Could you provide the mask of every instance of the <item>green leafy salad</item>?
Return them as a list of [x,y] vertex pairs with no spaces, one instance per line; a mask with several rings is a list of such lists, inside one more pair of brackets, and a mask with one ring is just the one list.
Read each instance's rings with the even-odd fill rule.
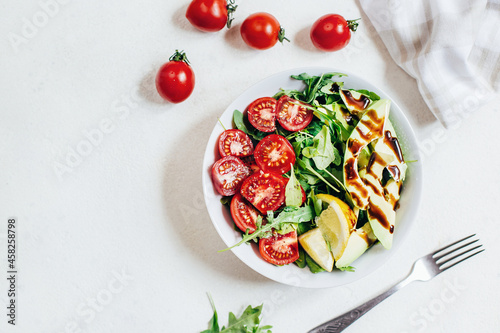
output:
[[399,198],[407,168],[395,130],[389,119],[391,102],[370,91],[344,86],[343,73],[327,73],[320,76],[312,76],[304,73],[291,78],[304,82],[304,90],[281,90],[273,96],[257,98],[242,112],[235,110],[233,117],[235,128],[224,130],[217,141],[220,157],[212,166],[212,180],[215,188],[223,197],[221,202],[229,207],[236,228],[242,232],[242,240],[228,249],[253,241],[258,243],[260,254],[264,260],[275,265],[295,264],[302,268],[307,267],[314,273],[336,269],[353,271],[352,263],[377,241],[387,249],[391,249]]

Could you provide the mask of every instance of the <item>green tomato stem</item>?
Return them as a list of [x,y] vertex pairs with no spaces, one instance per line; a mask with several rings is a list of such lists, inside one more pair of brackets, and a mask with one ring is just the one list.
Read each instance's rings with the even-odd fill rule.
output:
[[356,22],[362,19],[360,18],[357,19],[353,20],[347,20],[347,25],[350,30],[354,32],[356,31],[359,25],[359,22]]
[[229,0],[226,7],[227,9],[228,18],[227,21],[226,25],[228,29],[231,28],[232,20],[233,22],[234,18],[233,16],[238,6],[236,5],[234,0]]
[[280,27],[279,34],[278,33],[278,38],[279,42],[283,43],[284,39],[285,40],[289,42],[291,41],[285,36],[285,29],[282,27]]
[[168,59],[171,61],[180,61],[184,62],[189,65],[191,65],[190,64],[185,52],[183,51],[176,50],[174,54]]

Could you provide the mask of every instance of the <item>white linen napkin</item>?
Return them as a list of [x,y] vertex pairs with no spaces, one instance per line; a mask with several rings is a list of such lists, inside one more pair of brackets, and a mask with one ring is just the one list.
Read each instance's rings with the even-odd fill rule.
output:
[[420,0],[416,1],[398,0],[359,0],[363,9],[382,39],[395,62],[417,81],[420,92],[429,108],[445,127],[453,127],[471,112],[483,105],[500,93],[500,0]]

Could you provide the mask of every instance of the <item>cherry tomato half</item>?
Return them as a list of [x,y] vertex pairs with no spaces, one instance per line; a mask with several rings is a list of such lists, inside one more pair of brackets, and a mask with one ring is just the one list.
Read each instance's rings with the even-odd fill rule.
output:
[[241,231],[246,232],[247,229],[249,229],[249,234],[255,232],[256,228],[256,223],[258,216],[262,216],[261,215],[240,193],[236,193],[233,197],[231,201],[230,208],[231,215],[235,224]]
[[242,182],[241,189],[241,195],[245,198],[256,208],[263,214],[267,214],[267,211],[276,211],[285,201],[285,184],[283,179],[281,176],[270,173],[258,172],[251,175]]
[[287,172],[291,169],[291,164],[294,165],[296,158],[293,147],[287,139],[280,135],[276,134],[272,134],[263,138],[257,145],[254,152],[254,157],[257,164],[264,172],[272,172],[281,175]]
[[189,64],[186,54],[183,52],[176,51],[169,59],[169,61],[161,67],[156,77],[156,88],[161,97],[172,103],[179,103],[187,99],[191,94],[194,88],[195,82],[195,76],[193,71]]
[[274,231],[272,236],[267,238],[261,238],[259,242],[259,251],[264,260],[275,265],[284,265],[289,264],[295,261],[299,258],[299,251],[296,231],[292,231],[292,232],[282,235]]
[[351,36],[351,30],[356,31],[358,24],[357,20],[352,20],[346,21],[341,15],[335,14],[328,14],[319,18],[313,25],[310,32],[310,38],[315,47],[324,51],[336,51],[342,49],[349,43]]
[[238,157],[243,157],[248,156],[252,154],[254,150],[253,144],[250,138],[247,134],[240,130],[236,129],[229,129],[231,130],[226,130],[220,135],[219,140],[219,150],[221,157],[230,155]]
[[259,12],[251,15],[245,19],[240,28],[240,33],[245,43],[253,48],[262,50],[270,48],[274,46],[279,40],[281,43],[285,40],[290,41],[284,36],[285,32],[278,21],[273,15],[263,12]]
[[249,176],[250,172],[248,168],[239,158],[232,156],[227,156],[216,161],[212,167],[212,180],[215,188],[221,195],[226,196],[234,195],[239,190],[244,179]]
[[280,125],[285,129],[289,131],[299,131],[305,128],[309,125],[313,118],[313,111],[309,108],[306,107],[307,105],[284,94],[278,101],[276,109],[276,117]]
[[193,0],[188,7],[186,13],[186,17],[193,26],[202,31],[211,32],[219,31],[224,28],[224,26],[230,27],[232,20],[232,14],[236,9],[237,6],[234,6],[234,1],[230,0],[228,5],[227,0]]
[[274,98],[270,97],[263,97],[257,99],[250,104],[247,111],[248,119],[252,126],[253,126],[260,131],[265,132],[272,132],[276,130],[275,122],[276,118],[276,108],[277,102]]
[[254,173],[260,171],[260,169],[256,163],[253,155],[252,155],[245,157],[241,158],[241,159],[248,168],[250,169],[251,173]]

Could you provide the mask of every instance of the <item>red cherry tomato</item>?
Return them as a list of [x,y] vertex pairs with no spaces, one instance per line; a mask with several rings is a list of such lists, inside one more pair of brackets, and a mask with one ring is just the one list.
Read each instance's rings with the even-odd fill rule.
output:
[[230,0],[229,4],[224,0],[193,0],[188,7],[186,13],[186,17],[193,26],[202,31],[211,32],[219,31],[224,28],[224,26],[230,27],[232,20],[232,14],[236,9],[237,6],[234,6],[234,0]]
[[305,128],[309,125],[313,118],[313,111],[305,106],[307,105],[284,94],[278,101],[276,109],[277,119],[281,126],[285,129],[289,131],[299,131]]
[[342,49],[349,43],[351,36],[351,30],[356,31],[358,24],[357,20],[351,20],[347,21],[341,16],[337,14],[328,14],[319,18],[313,25],[310,32],[310,38],[315,47],[324,51],[336,51]]
[[252,155],[245,157],[241,158],[245,165],[250,169],[251,173],[254,173],[260,171],[260,169],[256,163],[253,155]]
[[267,238],[261,238],[259,242],[259,251],[264,260],[275,265],[284,265],[289,264],[295,261],[299,258],[299,251],[296,231],[293,231],[284,235],[274,232],[272,236]]
[[236,193],[233,197],[231,201],[230,207],[231,215],[235,224],[240,230],[244,232],[248,229],[250,234],[256,231],[256,223],[258,216],[262,216],[261,215],[240,193]]
[[241,26],[240,31],[242,38],[246,44],[253,48],[262,50],[270,48],[275,45],[278,41],[283,42],[283,40],[290,41],[284,36],[285,32],[275,17],[270,14],[263,12],[259,12],[251,15],[245,19]]
[[219,152],[222,157],[230,155],[238,157],[243,157],[248,156],[252,154],[254,150],[253,144],[250,138],[247,134],[240,130],[236,129],[229,129],[231,130],[226,130],[220,135],[219,140]]
[[263,214],[267,214],[267,211],[276,211],[285,201],[285,184],[283,178],[278,175],[270,173],[259,172],[253,174],[244,180],[241,186],[241,195],[245,198],[256,208]]
[[260,131],[265,132],[272,132],[276,130],[275,122],[276,118],[276,108],[277,102],[274,98],[270,97],[262,97],[252,102],[248,107],[248,120],[254,127]]
[[234,195],[240,188],[244,179],[250,174],[250,170],[248,168],[239,158],[232,156],[227,156],[216,161],[212,167],[212,180],[215,188],[221,195],[226,196]]
[[275,134],[271,134],[262,139],[257,145],[254,152],[255,161],[260,168],[265,172],[270,172],[281,175],[287,172],[291,169],[291,164],[294,165],[296,158],[293,147],[287,139],[280,135]]
[[172,103],[179,103],[187,99],[191,94],[194,88],[195,82],[195,76],[193,71],[189,64],[185,53],[176,51],[175,54],[170,57],[169,61],[161,67],[156,77],[156,88],[161,97]]

